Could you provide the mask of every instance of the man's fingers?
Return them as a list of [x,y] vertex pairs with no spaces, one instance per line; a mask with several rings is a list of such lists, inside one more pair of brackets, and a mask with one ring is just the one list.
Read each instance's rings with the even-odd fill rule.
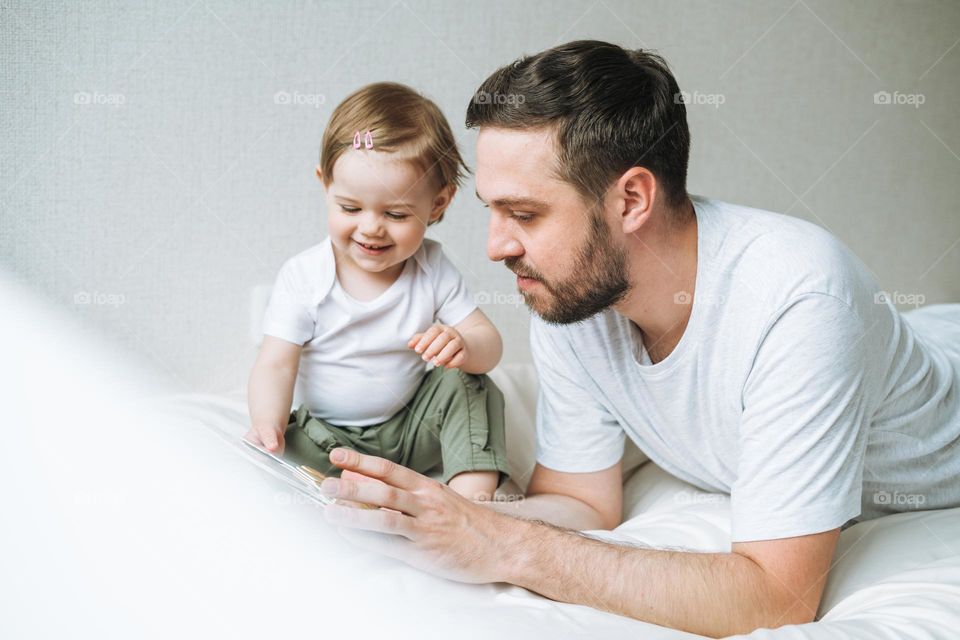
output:
[[378,479],[389,485],[409,491],[414,491],[434,481],[418,473],[384,458],[362,454],[350,449],[339,447],[332,450],[329,457],[331,462],[342,469],[352,471],[373,478]]
[[[342,470],[340,478],[352,481],[374,484],[385,485],[382,481],[372,478],[363,475],[349,470]],[[360,508],[368,506],[361,503],[343,499],[338,499],[339,503]]]
[[357,503],[362,503],[387,508],[415,516],[421,512],[413,494],[381,482],[374,481],[366,482],[357,482],[342,478],[326,478],[321,485],[321,489],[325,495]]
[[361,509],[335,504],[324,506],[324,516],[328,523],[348,528],[402,536],[409,538],[413,535],[413,518],[396,511],[381,509]]
[[358,482],[378,483],[383,485],[382,481],[360,474],[350,470],[343,470],[340,477],[342,479]]
[[417,333],[407,342],[407,347],[412,348],[414,347],[423,335],[423,333]]

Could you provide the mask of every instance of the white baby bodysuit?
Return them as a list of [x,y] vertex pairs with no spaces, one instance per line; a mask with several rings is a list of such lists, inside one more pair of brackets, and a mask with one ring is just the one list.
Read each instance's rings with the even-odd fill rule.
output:
[[341,288],[336,277],[335,260],[331,240],[327,239],[289,259],[279,272],[263,322],[263,333],[303,346],[298,377],[298,393],[312,415],[339,426],[369,426],[388,420],[412,399],[426,372],[426,362],[406,344],[413,335],[426,330],[436,321],[452,326],[458,324],[477,308],[460,273],[443,253],[440,243],[427,239],[412,257],[407,260],[400,277],[385,291],[372,301],[357,301]]

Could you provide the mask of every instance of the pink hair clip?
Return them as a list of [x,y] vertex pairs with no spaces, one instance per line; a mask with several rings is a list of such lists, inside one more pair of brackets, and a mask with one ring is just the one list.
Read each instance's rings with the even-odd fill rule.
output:
[[373,139],[370,130],[367,130],[364,138],[365,148],[369,150],[373,148]]
[[360,139],[360,132],[356,131],[354,136],[353,145],[354,149],[359,149],[361,145]]

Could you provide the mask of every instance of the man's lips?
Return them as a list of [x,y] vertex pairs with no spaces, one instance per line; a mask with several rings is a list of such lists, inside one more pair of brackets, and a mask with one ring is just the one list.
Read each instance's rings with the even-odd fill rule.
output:
[[524,289],[528,288],[539,282],[538,280],[517,274],[517,283],[519,288]]

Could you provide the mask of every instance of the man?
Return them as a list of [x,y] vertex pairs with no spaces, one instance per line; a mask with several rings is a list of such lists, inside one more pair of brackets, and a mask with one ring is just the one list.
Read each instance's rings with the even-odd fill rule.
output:
[[[600,42],[574,42],[519,60],[488,77],[477,94],[498,97],[470,103],[466,124],[478,128],[477,194],[490,208],[488,255],[514,271],[527,304],[535,312],[530,339],[541,382],[537,424],[537,462],[526,497],[509,515],[462,499],[432,480],[377,458],[337,449],[330,458],[346,472],[323,486],[331,495],[388,507],[381,511],[329,506],[326,518],[347,528],[354,538],[424,569],[464,581],[506,581],[565,602],[580,603],[691,632],[723,635],[814,620],[841,526],[907,508],[940,508],[960,505],[960,452],[956,447],[960,424],[960,307],[939,307],[912,316],[910,325],[881,294],[863,264],[826,231],[798,219],[686,195],[689,131],[678,86],[661,57]],[[732,544],[730,553],[688,553],[618,546],[578,534],[576,530],[611,529],[621,522],[621,457],[626,436],[668,472],[703,489],[731,494]]]

